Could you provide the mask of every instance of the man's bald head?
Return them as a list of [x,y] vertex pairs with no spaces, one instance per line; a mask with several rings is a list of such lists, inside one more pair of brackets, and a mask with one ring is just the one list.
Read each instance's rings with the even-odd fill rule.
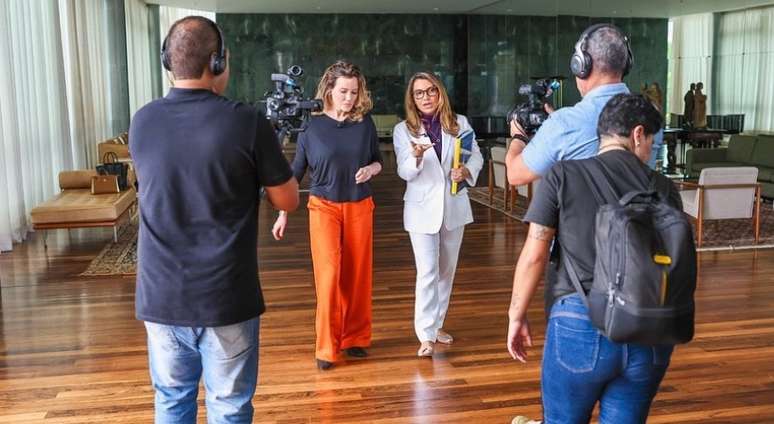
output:
[[176,21],[171,27],[166,40],[166,49],[170,67],[175,79],[198,79],[202,77],[205,69],[209,66],[212,56],[219,54],[219,35],[214,23],[206,18],[198,16],[189,16]]
[[609,75],[623,75],[627,65],[629,52],[625,35],[617,27],[605,26],[596,30],[589,36],[587,46],[587,51],[592,60],[593,71],[603,73]]

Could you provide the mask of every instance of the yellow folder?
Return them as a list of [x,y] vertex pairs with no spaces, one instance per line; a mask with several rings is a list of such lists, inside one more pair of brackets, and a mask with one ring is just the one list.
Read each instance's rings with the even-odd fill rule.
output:
[[[453,169],[457,169],[460,166],[462,149],[462,140],[459,138],[455,138],[453,160]],[[458,190],[458,182],[452,182],[451,191],[451,195],[456,195]]]

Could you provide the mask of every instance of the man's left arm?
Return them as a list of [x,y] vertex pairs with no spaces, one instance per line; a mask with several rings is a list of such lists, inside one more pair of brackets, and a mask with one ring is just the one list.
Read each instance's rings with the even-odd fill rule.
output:
[[506,164],[508,183],[515,186],[527,184],[540,178],[540,175],[532,171],[524,162],[523,154],[526,144],[522,141],[517,139],[513,139],[506,154],[505,162]]
[[292,212],[299,206],[298,183],[282,151],[274,131],[267,120],[259,115],[257,122],[254,149],[254,156],[258,179],[258,184],[265,189],[267,200],[277,209],[287,212]]
[[511,301],[508,313],[509,323],[507,346],[512,357],[522,362],[526,362],[527,353],[526,347],[532,346],[531,338],[526,313],[530,302],[535,292],[549,258],[549,249],[555,234],[555,229],[532,222],[529,227],[527,238],[519,258],[514,275]]
[[561,183],[560,172],[557,168],[562,165],[557,165],[548,173],[535,194],[525,217],[525,221],[530,223],[527,238],[520,254],[514,275],[511,302],[508,312],[509,322],[507,341],[507,347],[512,357],[522,362],[526,361],[527,353],[525,348],[532,345],[528,322],[526,316],[529,303],[535,292],[550,255],[549,250],[558,226],[559,216],[559,196]]

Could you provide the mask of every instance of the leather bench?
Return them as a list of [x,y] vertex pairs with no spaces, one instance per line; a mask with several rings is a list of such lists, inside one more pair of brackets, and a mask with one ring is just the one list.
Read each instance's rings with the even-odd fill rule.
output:
[[[90,188],[91,176],[97,175],[95,170],[82,170],[80,171],[64,171],[59,174],[59,183],[61,192],[51,199],[35,207],[31,212],[32,223],[35,230],[63,229],[98,227],[113,227],[114,241],[117,241],[118,229],[123,221],[128,221],[137,198],[135,190],[131,188],[115,194],[91,194]],[[134,179],[130,176],[130,181]]]

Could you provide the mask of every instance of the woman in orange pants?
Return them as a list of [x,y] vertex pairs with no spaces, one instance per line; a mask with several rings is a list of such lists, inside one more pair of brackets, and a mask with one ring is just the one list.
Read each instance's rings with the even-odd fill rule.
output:
[[[299,135],[292,169],[300,183],[308,167],[311,172],[310,197],[308,203],[311,247],[317,298],[316,323],[316,362],[319,369],[326,370],[332,367],[340,351],[355,357],[365,357],[371,340],[372,238],[373,213],[374,205],[369,180],[381,171],[382,165],[375,125],[368,114],[372,106],[364,77],[356,66],[340,61],[328,67],[318,86],[316,98],[323,100],[323,113],[312,117],[306,130]],[[274,238],[281,239],[287,224],[287,214],[281,211],[273,229]]]

